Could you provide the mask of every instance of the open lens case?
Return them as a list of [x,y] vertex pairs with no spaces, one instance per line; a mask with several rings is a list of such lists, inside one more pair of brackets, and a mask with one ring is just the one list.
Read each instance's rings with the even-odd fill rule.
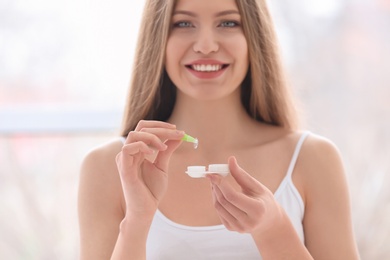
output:
[[207,171],[205,166],[188,166],[186,172],[190,177],[195,178],[199,178],[204,177],[208,174],[218,174],[223,176],[227,176],[229,173],[229,168],[228,164],[211,164],[208,166],[208,170]]

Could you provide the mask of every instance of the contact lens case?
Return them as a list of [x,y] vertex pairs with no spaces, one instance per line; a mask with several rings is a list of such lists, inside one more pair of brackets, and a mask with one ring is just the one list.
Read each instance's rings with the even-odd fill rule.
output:
[[186,172],[190,177],[195,178],[199,178],[204,177],[208,174],[218,174],[222,176],[226,176],[230,173],[228,164],[211,164],[208,166],[208,170],[207,171],[205,166],[188,166]]

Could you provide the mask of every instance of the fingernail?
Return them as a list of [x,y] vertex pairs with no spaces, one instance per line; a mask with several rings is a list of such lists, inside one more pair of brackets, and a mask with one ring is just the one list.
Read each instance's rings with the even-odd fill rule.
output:
[[184,131],[176,130],[176,134],[180,136],[184,135],[186,133]]

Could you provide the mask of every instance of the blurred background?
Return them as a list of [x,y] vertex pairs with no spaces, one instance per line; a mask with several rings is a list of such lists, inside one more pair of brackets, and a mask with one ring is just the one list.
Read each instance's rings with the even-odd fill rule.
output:
[[[103,0],[0,0],[0,259],[78,259],[79,245],[77,214],[77,194],[79,167],[84,155],[92,148],[117,136],[128,86],[138,27],[144,1]],[[270,3],[292,89],[300,101],[307,129],[331,139],[339,148],[343,156],[350,186],[355,234],[362,259],[379,260],[390,259],[390,190],[387,186],[390,182],[390,0],[271,0]]]

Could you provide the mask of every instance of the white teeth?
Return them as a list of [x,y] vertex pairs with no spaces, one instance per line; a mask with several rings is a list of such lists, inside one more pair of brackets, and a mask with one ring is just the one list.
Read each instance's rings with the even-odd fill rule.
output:
[[213,72],[218,71],[222,69],[222,65],[216,65],[206,64],[208,65],[203,64],[201,65],[197,64],[195,65],[191,65],[191,68],[195,70],[195,71],[208,72]]

